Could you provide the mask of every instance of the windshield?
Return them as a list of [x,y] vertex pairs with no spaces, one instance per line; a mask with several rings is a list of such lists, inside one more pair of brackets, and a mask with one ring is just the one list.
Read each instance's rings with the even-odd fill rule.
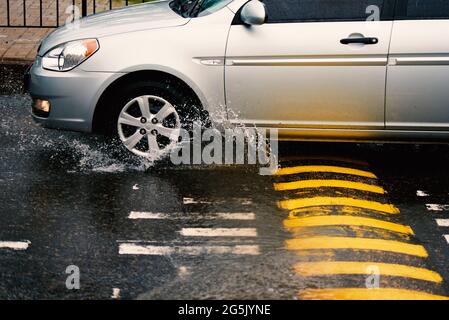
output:
[[217,11],[225,6],[233,0],[174,0],[169,4],[173,11],[184,17],[195,17],[204,16],[212,13]]

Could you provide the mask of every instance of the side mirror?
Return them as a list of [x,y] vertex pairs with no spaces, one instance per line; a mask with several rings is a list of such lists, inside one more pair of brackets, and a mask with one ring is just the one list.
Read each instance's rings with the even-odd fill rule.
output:
[[252,0],[247,3],[244,6],[241,11],[240,16],[242,21],[247,25],[261,25],[265,23],[266,22],[267,14],[265,4],[264,4],[258,0]]

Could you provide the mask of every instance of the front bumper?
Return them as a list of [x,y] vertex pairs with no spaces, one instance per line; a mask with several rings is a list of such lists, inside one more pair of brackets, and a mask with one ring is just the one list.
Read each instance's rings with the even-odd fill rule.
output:
[[92,132],[92,124],[95,108],[102,92],[116,79],[123,75],[116,73],[88,72],[83,70],[79,67],[67,72],[58,72],[42,69],[40,57],[39,56],[24,78],[24,87],[27,88],[32,98],[47,100],[51,102],[51,110],[48,117],[42,117],[33,113],[33,119],[45,127],[77,131],[88,132]]

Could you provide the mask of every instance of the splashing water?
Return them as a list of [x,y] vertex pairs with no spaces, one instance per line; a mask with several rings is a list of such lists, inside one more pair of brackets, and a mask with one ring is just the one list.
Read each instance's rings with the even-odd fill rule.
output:
[[[145,171],[155,166],[159,168],[164,164],[170,167],[174,166],[168,160],[168,150],[162,151],[151,158],[140,158],[129,152],[123,147],[119,141],[99,136],[73,132],[45,129],[33,123],[28,106],[31,102],[28,96],[22,95],[8,96],[5,100],[0,99],[0,110],[4,116],[0,121],[0,136],[8,141],[7,145],[10,151],[22,153],[25,157],[29,157],[31,152],[36,152],[45,161],[51,161],[57,167],[61,167],[68,172],[120,173],[128,171]],[[222,106],[214,109],[212,128],[221,132],[224,142],[226,138],[224,134],[225,130],[231,130],[235,128],[246,129],[245,124],[239,120],[239,114],[225,106]],[[251,141],[258,137],[249,135],[245,138]]]
[[62,168],[69,172],[84,172],[117,173],[127,171],[145,171],[163,158],[163,154],[155,155],[153,159],[139,158],[128,152],[116,141],[105,137],[80,133],[47,129],[41,127],[33,122],[28,107],[31,103],[29,97],[24,95],[16,95],[12,96],[0,96],[0,111],[3,116],[0,120],[0,136],[2,140],[3,152],[3,157],[7,157],[7,153],[20,154],[23,159],[30,159],[34,162],[42,160],[49,163],[56,168]]

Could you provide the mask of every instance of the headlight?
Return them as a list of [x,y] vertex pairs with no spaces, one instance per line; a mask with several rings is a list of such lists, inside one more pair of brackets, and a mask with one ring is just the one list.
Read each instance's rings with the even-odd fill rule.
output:
[[52,49],[45,54],[42,60],[42,65],[44,69],[56,71],[67,71],[72,69],[79,65],[84,61],[95,53],[99,49],[99,45],[97,39],[86,39],[84,40],[80,40],[68,42],[60,45]]

